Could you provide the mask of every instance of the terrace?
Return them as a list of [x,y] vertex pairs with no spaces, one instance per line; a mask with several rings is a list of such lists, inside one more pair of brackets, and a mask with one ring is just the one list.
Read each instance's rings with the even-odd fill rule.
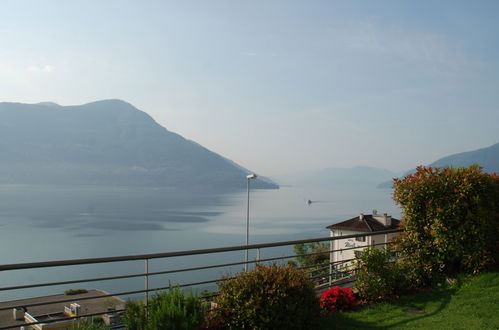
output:
[[[17,328],[23,323],[2,315],[11,315],[13,309],[21,306],[29,310],[43,307],[51,313],[60,309],[64,304],[68,305],[76,301],[89,307],[76,316],[69,316],[43,321],[37,321],[29,324],[49,324],[66,319],[70,320],[108,314],[108,312],[103,306],[104,299],[118,297],[125,299],[143,299],[147,302],[150,294],[169,288],[169,276],[176,274],[195,273],[198,280],[193,282],[179,283],[172,283],[182,288],[190,288],[197,289],[208,286],[214,287],[221,277],[209,278],[209,271],[215,269],[225,274],[238,272],[246,265],[251,266],[258,263],[285,263],[296,258],[296,254],[285,254],[285,251],[291,251],[293,245],[297,244],[323,242],[330,242],[332,247],[335,240],[396,233],[401,230],[387,230],[387,231],[310,239],[218,248],[139,255],[41,262],[18,264],[0,265],[0,269],[2,273],[36,269],[59,268],[57,281],[40,283],[21,283],[0,288],[0,292],[6,293],[21,290],[26,293],[35,288],[51,288],[55,291],[59,287],[96,283],[112,282],[127,279],[143,279],[143,287],[132,290],[108,292],[91,291],[87,294],[74,297],[63,295],[48,296],[31,300],[4,302],[0,304],[0,330]],[[310,276],[315,282],[318,291],[331,286],[340,285],[350,285],[353,281],[353,275],[350,268],[344,266],[352,262],[351,258],[325,264],[311,265],[307,266]],[[79,267],[95,264],[107,264],[142,261],[144,265],[144,272],[76,279],[66,278],[65,273],[72,267]],[[158,265],[169,264],[165,260],[174,259],[177,265],[180,259],[198,255],[204,256],[201,260],[209,260],[211,256],[221,255],[226,253],[232,258],[238,258],[228,262],[215,264],[205,263],[182,268],[164,268],[157,271],[149,271],[150,262],[154,260],[162,260]],[[238,253],[247,249],[254,252],[255,258],[246,262],[242,261]],[[151,287],[153,277],[160,277],[164,285]],[[327,253],[331,254],[341,251],[359,249],[354,247],[334,250],[330,249]],[[123,306],[119,305],[114,311],[118,313],[123,311]],[[375,245],[381,248],[391,243],[385,242]],[[311,255],[325,252],[307,254]]]

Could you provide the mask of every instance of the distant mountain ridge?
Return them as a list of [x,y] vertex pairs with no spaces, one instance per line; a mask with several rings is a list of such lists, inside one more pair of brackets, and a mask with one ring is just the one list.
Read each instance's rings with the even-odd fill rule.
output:
[[469,167],[470,165],[477,164],[483,167],[483,170],[488,173],[492,173],[496,172],[499,173],[499,142],[493,145],[488,147],[466,152],[459,153],[448,156],[441,158],[434,162],[429,165],[435,167],[451,166],[454,167]]
[[[456,168],[461,167],[468,167],[474,164],[481,166],[486,173],[499,173],[499,142],[491,146],[471,151],[453,154],[439,159],[430,164],[431,167],[452,167]],[[386,188],[391,187],[393,181],[386,181],[379,184],[379,188]],[[415,169],[409,171],[404,174],[414,173]]]
[[274,178],[282,185],[286,184],[289,185],[305,187],[334,188],[359,187],[359,188],[376,187],[380,181],[387,180],[397,175],[398,174],[386,169],[363,166],[356,166],[358,167],[346,168],[327,168],[319,170],[304,171],[287,175],[281,175]]
[[[170,131],[156,123],[153,118],[126,102],[119,100],[104,100],[76,106],[62,106],[49,102],[34,104],[10,103],[0,103],[0,183],[29,184],[108,184],[182,187],[195,189],[204,188],[217,191],[246,188],[246,176],[250,171],[192,141]],[[270,189],[279,188],[273,181],[256,179],[252,183],[252,187]]]

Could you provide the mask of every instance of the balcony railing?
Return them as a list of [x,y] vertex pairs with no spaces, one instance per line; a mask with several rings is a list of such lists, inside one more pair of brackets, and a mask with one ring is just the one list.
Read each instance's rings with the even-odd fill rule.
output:
[[[198,288],[202,286],[208,286],[215,287],[216,283],[221,281],[220,276],[216,278],[210,278],[202,272],[215,269],[227,272],[233,271],[235,267],[239,267],[240,272],[246,263],[250,269],[253,264],[264,263],[285,263],[300,256],[328,253],[330,255],[336,252],[362,249],[366,247],[352,247],[299,255],[293,254],[282,254],[278,256],[271,252],[272,248],[287,247],[287,251],[291,251],[293,245],[306,243],[331,242],[341,239],[347,239],[366,236],[385,235],[402,231],[397,229],[377,232],[332,237],[328,237],[238,246],[148,254],[53,261],[24,263],[0,265],[0,275],[10,272],[55,268],[66,270],[68,266],[78,266],[94,264],[111,264],[121,262],[144,262],[144,272],[105,276],[100,276],[75,279],[67,279],[62,271],[57,274],[58,281],[49,281],[37,283],[26,283],[0,287],[0,297],[9,292],[47,287],[59,287],[83,283],[115,281],[136,278],[143,279],[143,288],[134,290],[119,290],[115,292],[86,296],[67,296],[62,299],[50,301],[34,301],[23,303],[0,302],[0,313],[16,308],[26,310],[37,306],[58,304],[65,303],[69,304],[76,301],[103,299],[112,297],[135,298],[139,295],[147,302],[151,293],[171,288],[171,285],[151,287],[151,279],[160,276],[170,276],[174,274],[196,273],[196,281],[191,281],[184,283],[173,283],[180,288]],[[315,282],[318,290],[331,286],[353,282],[351,263],[354,259],[343,260],[304,267]],[[193,264],[188,267],[150,271],[150,262],[157,259],[167,260],[199,255],[206,256],[205,260],[214,255],[248,250],[255,252],[255,258],[247,262],[241,261],[236,261],[213,264]],[[0,322],[0,329],[10,329],[44,323],[48,324],[59,321],[91,317],[110,313],[106,310],[93,313],[85,313],[75,316],[58,318],[51,320],[20,324],[11,317],[12,322],[5,324]],[[390,243],[385,241],[374,246],[385,246]],[[115,311],[115,313],[123,312],[122,308]],[[237,257],[232,253],[231,258]],[[269,257],[263,258],[264,253]]]

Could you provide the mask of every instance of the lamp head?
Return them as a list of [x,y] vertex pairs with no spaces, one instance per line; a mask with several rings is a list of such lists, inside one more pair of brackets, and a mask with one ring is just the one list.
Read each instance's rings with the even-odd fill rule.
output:
[[254,174],[251,174],[247,175],[247,179],[249,180],[250,179],[254,179],[258,176],[257,175],[253,173]]

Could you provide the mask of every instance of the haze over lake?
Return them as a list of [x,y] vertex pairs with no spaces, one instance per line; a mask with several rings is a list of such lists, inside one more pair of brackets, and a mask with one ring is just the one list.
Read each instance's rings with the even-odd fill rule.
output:
[[[400,219],[401,212],[391,199],[393,177],[402,177],[420,165],[460,167],[478,163],[487,173],[499,172],[499,19],[499,1],[316,1],[312,4],[304,1],[102,1],[19,0],[2,2],[0,17],[0,129],[0,265],[57,260],[134,255],[244,245],[246,235],[247,175],[258,175],[251,183],[249,243],[262,243],[329,236],[326,226],[375,210]],[[111,293],[144,289],[144,271],[173,273],[149,278],[150,288],[215,279],[241,271],[242,265],[212,269],[197,273],[177,269],[244,261],[245,250],[235,252],[172,258],[0,272],[0,301],[57,293],[76,288],[101,289]],[[2,287],[115,276],[136,273],[135,278],[3,291]],[[292,246],[260,250],[262,259],[293,254]],[[212,290],[211,284],[194,288]]]
[[[175,251],[238,245],[244,245],[246,222],[246,191],[220,195],[183,193],[177,190],[153,188],[86,186],[23,186],[2,185],[0,189],[0,217],[2,264],[67,259],[112,256]],[[349,190],[345,189],[320,189],[293,187],[283,187],[278,190],[251,190],[250,195],[250,243],[259,243],[328,236],[327,225],[355,216],[360,212],[370,213],[374,209],[399,217],[400,213],[390,198],[391,190],[373,188]],[[65,277],[81,278],[138,272],[143,271],[143,262],[94,265],[74,267],[70,269],[52,269],[0,274],[3,284],[58,280],[62,271]],[[193,257],[172,261],[153,261],[151,269],[171,269],[186,265],[242,260],[243,252],[225,255]],[[112,283],[89,283],[87,287],[116,291],[142,284],[141,280],[131,283],[116,281]],[[168,281],[175,283],[197,278],[184,275],[158,279],[156,285],[167,285]],[[60,292],[62,288],[42,288],[29,291],[30,295]],[[22,292],[9,292],[9,298],[23,296]],[[217,279],[223,273],[218,270],[211,273]],[[276,253],[281,256],[285,251],[261,253]],[[305,202],[309,199],[314,201],[309,205]]]

